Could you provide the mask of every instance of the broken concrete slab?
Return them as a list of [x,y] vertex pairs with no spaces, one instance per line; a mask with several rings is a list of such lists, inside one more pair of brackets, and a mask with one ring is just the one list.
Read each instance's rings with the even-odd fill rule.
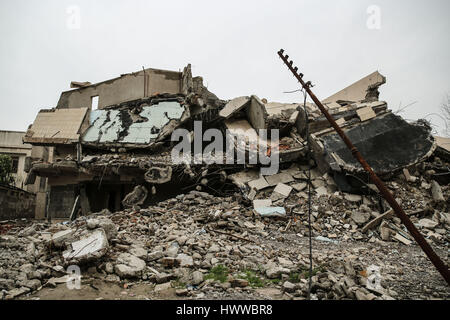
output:
[[32,143],[42,145],[69,144],[77,143],[79,140],[83,124],[87,119],[88,108],[75,108],[73,109],[60,109],[40,110],[34,122],[27,132],[23,140],[26,143]]
[[307,183],[296,183],[298,184],[294,184],[293,183],[292,188],[298,192],[302,191],[303,190],[307,187]]
[[118,232],[117,227],[112,220],[108,219],[109,218],[101,217],[103,218],[95,219],[91,219],[87,220],[87,228],[91,230],[93,230],[97,228],[102,228],[105,232],[107,236],[108,240],[110,240],[116,237]]
[[227,103],[223,109],[219,112],[219,116],[226,119],[230,118],[232,115],[246,107],[250,101],[250,98],[247,96],[241,96],[243,97],[238,97],[233,99]]
[[358,116],[362,122],[372,119],[376,117],[376,115],[372,108],[369,106],[367,107],[366,107],[359,109],[356,111]]
[[322,101],[324,104],[341,101],[349,101],[354,102],[367,100],[372,101],[378,100],[378,87],[385,83],[386,83],[386,78],[377,71],[376,71],[371,74],[361,79],[340,91],[327,98]]
[[312,186],[316,189],[320,187],[325,186],[325,182],[321,179],[313,179],[315,180],[311,181]]
[[[408,123],[399,116],[392,113],[386,113],[370,120],[349,126],[342,129],[378,175],[388,174],[392,172],[417,163],[431,156],[436,147],[435,141],[431,134],[431,127],[422,120],[412,124]],[[311,135],[311,142],[315,159],[321,171],[326,172],[330,170],[336,172],[344,171],[353,174],[364,174],[364,170],[348,149],[340,137],[333,130],[319,136]]]
[[56,233],[52,235],[49,241],[49,244],[57,248],[60,248],[65,246],[66,242],[70,242],[73,241],[73,236],[76,230],[72,229],[66,229],[68,230],[63,230]]
[[244,187],[246,183],[247,183],[251,181],[259,179],[259,172],[256,170],[251,170],[247,171],[240,171],[240,172],[229,175],[228,178],[235,184],[239,187]]
[[281,172],[283,173],[274,174],[276,175],[265,176],[265,178],[269,186],[275,186],[280,183],[289,183],[295,181],[291,174],[290,174],[286,172]]
[[237,120],[225,120],[224,123],[230,135],[235,137],[239,137],[235,143],[236,144],[241,142],[245,145],[236,145],[236,147],[242,150],[248,147],[248,144],[257,144],[259,139],[258,133],[246,119],[239,119]]
[[388,219],[393,216],[394,212],[392,209],[391,209],[368,222],[362,229],[361,232],[365,233],[366,232],[371,229],[377,227],[384,219]]
[[204,281],[204,277],[203,273],[197,270],[192,273],[192,284],[195,285],[199,285]]
[[340,126],[341,126],[346,122],[345,119],[346,118],[338,118],[340,119],[336,120],[336,123]]
[[355,202],[361,202],[362,200],[362,196],[358,195],[345,193],[344,195],[344,199],[348,200],[346,201]]
[[418,225],[424,228],[431,229],[432,229],[436,228],[439,224],[439,223],[430,219],[425,218],[420,220],[419,221]]
[[254,189],[258,191],[262,190],[269,187],[271,185],[269,185],[264,177],[260,177],[259,179],[248,182],[248,186],[252,189]]
[[139,245],[135,244],[134,246],[133,244],[129,252],[132,254],[132,255],[144,260],[147,259],[148,253],[148,251],[143,247]]
[[255,196],[256,198],[257,193],[255,189],[251,189],[247,196],[248,199],[250,200],[254,200]]
[[178,101],[162,101],[155,104],[134,108],[100,109],[92,110],[90,114],[90,126],[83,135],[82,142],[87,145],[94,144],[101,144],[118,147],[127,146],[141,147],[145,148],[158,139],[161,133],[165,135],[172,132],[167,132],[169,127],[173,130],[173,122],[178,123],[182,120],[185,114],[185,109]]
[[156,285],[154,289],[155,292],[166,291],[172,288],[172,287],[170,282],[166,282],[168,283],[158,284]]
[[322,196],[323,195],[327,195],[328,193],[328,191],[326,187],[324,186],[322,186],[320,187],[316,189],[315,188],[315,192],[316,192],[318,197]]
[[272,204],[272,200],[270,199],[260,199],[258,200],[253,200],[253,205],[254,209],[266,207],[270,207]]
[[88,236],[70,244],[70,249],[63,252],[63,256],[66,261],[74,261],[83,262],[88,261],[92,259],[97,259],[103,256],[107,252],[108,248],[108,242],[106,234],[103,229],[97,229]]
[[393,240],[394,239],[406,245],[411,245],[412,243],[413,242],[409,240],[397,233],[393,236]]
[[274,193],[277,193],[281,195],[286,198],[287,197],[289,196],[293,188],[283,183],[278,183],[275,189],[274,188]]
[[261,207],[254,210],[261,216],[264,217],[284,217],[286,216],[286,212],[285,208],[281,207]]
[[133,255],[128,253],[121,253],[117,259],[118,264],[115,265],[114,269],[116,274],[122,278],[132,278],[141,277],[142,273],[146,266],[146,262]]
[[391,236],[395,234],[395,231],[394,231],[387,226],[389,225],[385,222],[387,221],[383,221],[380,226],[379,228],[381,239],[384,241],[390,241]]

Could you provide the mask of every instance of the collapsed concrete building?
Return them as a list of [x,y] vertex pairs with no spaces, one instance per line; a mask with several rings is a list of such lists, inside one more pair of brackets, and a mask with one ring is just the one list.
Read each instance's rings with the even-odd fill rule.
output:
[[[341,299],[380,300],[449,297],[448,287],[430,267],[414,240],[353,159],[314,104],[268,102],[253,95],[222,101],[205,88],[201,77],[192,77],[189,65],[180,72],[147,69],[97,84],[71,82],[72,91],[63,92],[56,108],[40,111],[24,138],[26,143],[49,152],[32,158],[26,181],[30,184],[42,181],[44,201],[37,201],[40,212],[51,221],[13,219],[0,222],[0,299],[35,298],[61,287],[68,281],[73,265],[79,266],[83,276],[81,291],[93,289],[96,296],[106,297],[99,284],[108,283],[106,290],[118,298],[109,285],[119,286],[121,294],[134,295],[133,288],[142,284],[151,299],[166,297],[171,292],[178,297],[209,298],[307,299]],[[386,102],[379,101],[379,88],[387,80],[376,72],[324,100],[330,113],[355,143],[424,237],[444,256],[448,249],[450,222],[448,193],[450,170],[448,140],[431,136],[429,125],[423,121],[409,123],[389,110]],[[382,269],[383,282],[374,287],[370,276],[375,268]],[[272,173],[273,159],[280,165]],[[308,249],[312,242],[314,247],[313,256]],[[230,146],[236,153],[227,153]]]
[[[297,180],[304,178],[298,169],[308,164],[306,141],[311,141],[314,159],[320,173],[338,189],[351,193],[365,192],[364,174],[333,130],[314,104],[290,104],[270,102],[252,95],[225,101],[221,100],[206,88],[201,77],[193,77],[189,64],[182,72],[147,69],[95,84],[87,82],[71,82],[72,90],[63,92],[55,109],[41,110],[22,140],[36,147],[45,147],[50,149],[48,158],[33,162],[26,183],[33,184],[38,176],[48,180],[46,201],[37,205],[47,218],[67,219],[107,209],[114,212],[127,207],[152,204],[189,190],[196,189],[223,196],[239,190],[247,201],[260,200],[257,192],[273,188],[276,200],[286,198],[293,188],[301,189]],[[375,72],[323,101],[330,112],[355,143],[378,174],[388,175],[424,160],[436,150],[436,144],[429,126],[423,121],[411,124],[389,110],[386,102],[380,101],[378,88],[387,81],[381,74]],[[280,161],[280,170],[277,174],[263,175],[260,170],[267,165],[258,159],[253,162],[226,161],[207,164],[203,161],[191,163],[172,163],[171,152],[176,143],[170,139],[173,131],[180,128],[189,132],[190,142],[194,143],[209,128],[238,135],[245,131],[246,139],[242,145],[234,145],[249,158],[254,148],[261,148],[257,141],[263,141],[268,154],[276,153]],[[260,137],[261,129],[279,129],[279,137],[273,140],[271,136]],[[280,208],[264,202],[259,212],[283,212]],[[195,135],[195,121],[201,121],[201,135]],[[319,184],[316,192],[332,192]],[[228,157],[215,151],[215,157]]]

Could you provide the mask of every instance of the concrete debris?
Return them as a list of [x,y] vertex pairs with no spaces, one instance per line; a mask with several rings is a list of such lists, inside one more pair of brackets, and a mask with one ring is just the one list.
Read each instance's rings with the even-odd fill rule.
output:
[[442,190],[440,186],[437,182],[433,180],[431,183],[431,190],[433,198],[434,201],[439,202],[444,202],[445,200],[444,196],[443,195]]
[[132,278],[141,277],[143,271],[146,266],[146,262],[133,255],[128,253],[121,253],[117,259],[117,263],[114,268],[115,273],[119,276],[123,278]]
[[351,218],[356,224],[361,226],[362,225],[366,223],[370,218],[370,213],[366,212],[362,212],[354,211],[351,216]]
[[376,227],[385,219],[389,219],[393,216],[394,212],[392,209],[383,214],[379,215],[366,224],[361,230],[364,233],[371,229],[375,228]]
[[278,183],[274,190],[274,194],[282,196],[281,197],[281,198],[285,198],[289,196],[293,188],[283,183]]
[[204,280],[204,276],[202,272],[198,271],[194,271],[192,274],[192,281],[191,281],[193,285],[200,285]]
[[315,240],[325,242],[333,243],[337,244],[338,242],[338,241],[330,239],[326,237],[321,236],[317,236],[315,239]]
[[257,191],[267,188],[271,186],[269,185],[264,177],[261,177],[261,178],[248,182],[249,187],[252,189],[259,190]]
[[71,261],[84,262],[93,259],[99,258],[105,254],[108,248],[108,242],[106,234],[103,229],[97,229],[91,234],[77,241],[70,244],[69,249],[64,252],[63,256],[66,261]]
[[148,170],[145,174],[145,179],[148,183],[155,184],[162,184],[166,183],[170,181],[172,177],[172,167],[169,166],[161,168],[162,167],[153,167]]
[[353,202],[357,203],[362,201],[362,197],[360,195],[352,194],[346,194],[345,193],[344,198],[347,200],[351,202]]
[[264,207],[270,207],[272,204],[272,200],[270,199],[262,199],[260,200],[253,200],[253,208],[256,209]]
[[377,71],[365,77],[333,95],[323,100],[322,103],[326,105],[335,102],[339,102],[343,101],[348,102],[378,100],[378,88],[382,85],[386,83],[386,78]]
[[260,216],[265,217],[285,217],[286,213],[285,209],[282,207],[259,207],[261,208],[256,208],[255,210]]
[[362,122],[372,119],[376,117],[376,115],[372,108],[373,107],[368,106],[357,110],[357,114],[361,121]]
[[76,230],[68,229],[56,233],[52,235],[50,240],[48,244],[57,248],[65,247],[66,244],[71,241],[72,237]]
[[410,175],[412,174],[410,174],[408,169],[404,168],[403,171],[404,177],[405,175],[405,180],[409,182],[413,182],[412,183],[416,182],[417,178],[418,177],[412,176]]
[[290,174],[286,173],[280,173],[271,176],[267,176],[265,177],[267,182],[269,185],[270,186],[276,186],[281,183],[289,183],[294,181],[293,177]]
[[[65,285],[69,278],[66,273],[68,252],[63,248],[68,245],[73,258],[80,258],[90,254],[91,258],[80,264],[84,281],[95,275],[109,281],[141,281],[156,284],[152,292],[159,293],[170,289],[178,282],[186,284],[178,294],[183,297],[194,297],[201,292],[211,298],[224,291],[216,291],[213,279],[219,271],[229,276],[224,283],[217,282],[221,289],[227,287],[227,294],[237,295],[240,288],[255,298],[254,279],[258,279],[268,288],[278,289],[280,293],[305,298],[307,293],[307,278],[304,273],[308,268],[308,235],[306,203],[288,213],[283,207],[261,207],[257,209],[240,205],[237,197],[216,197],[204,192],[192,191],[137,210],[131,208],[113,213],[106,211],[80,217],[66,224],[35,223],[30,225],[35,231],[34,236],[20,237],[21,227],[12,228],[9,232],[0,236],[0,284],[7,292],[5,296],[12,299],[39,292],[41,287]],[[414,249],[409,262],[417,268],[429,269],[428,263],[415,244],[401,233],[401,226],[389,210],[374,218],[376,203],[361,204],[347,200],[339,192],[325,197],[312,196],[313,211],[312,220],[315,243],[314,265],[320,267],[313,278],[313,292],[321,299],[383,299],[392,298],[390,291],[370,290],[366,288],[367,276],[362,275],[371,264],[374,255],[381,261],[389,260],[381,274],[388,279],[382,286],[400,292],[395,298],[420,297],[424,292],[413,293],[409,290],[401,291],[404,281],[417,281],[405,267],[405,261],[391,252]],[[431,196],[427,191],[409,193],[408,183],[400,175],[395,182],[399,196],[416,212],[425,195],[432,204]],[[441,227],[448,228],[445,212],[433,218],[435,210],[412,214],[411,219],[428,230],[437,230]],[[95,248],[90,240],[107,240],[107,234],[100,227],[111,224],[116,225],[108,238],[108,250],[106,254],[93,255]],[[283,201],[287,207],[303,198],[292,192]],[[438,247],[446,244],[447,239],[434,236],[429,239]],[[29,243],[34,243],[36,252],[34,257],[25,254],[23,247],[29,247]],[[60,239],[61,248],[49,247],[49,241]],[[273,217],[291,217],[293,213],[297,218],[291,222]],[[443,286],[439,295],[444,298],[449,294]],[[16,261],[21,261],[21,269],[13,272]],[[99,270],[91,274],[86,271],[94,266]],[[441,225],[433,223],[435,218],[444,221]],[[399,275],[400,268],[407,275]],[[350,258],[341,262],[342,256]],[[251,277],[241,271],[251,272]],[[83,250],[76,255],[76,248]],[[18,282],[9,279],[24,279]],[[261,191],[267,195],[272,191]]]
[[328,195],[328,189],[324,186],[320,186],[322,187],[317,187],[319,188],[315,189],[315,191],[319,197],[323,195]]
[[[343,127],[343,130],[369,163],[377,174],[382,176],[410,166],[430,157],[436,148],[436,144],[431,134],[431,127],[426,123],[420,121],[413,124],[408,123],[400,117],[390,112],[385,112],[368,121],[360,122]],[[334,131],[324,130],[320,133],[315,133],[313,139],[313,147],[316,161],[322,172],[333,171],[337,172],[344,171],[353,175],[365,173],[363,169],[352,155],[338,135]],[[409,139],[402,139],[405,135]]]
[[307,188],[307,183],[296,183],[298,184],[294,184],[293,183],[292,188],[298,192],[302,191]]
[[[89,111],[84,105],[90,101],[92,93],[119,91],[117,79],[95,85],[75,83],[77,89],[62,93],[57,109],[41,111],[26,136],[27,143],[54,147],[51,160],[36,160],[31,163],[29,177],[46,179],[48,189],[41,191],[39,206],[47,220],[0,220],[0,299],[13,299],[39,296],[39,291],[63,285],[69,281],[68,268],[75,265],[80,267],[84,282],[92,279],[121,286],[126,293],[135,284],[147,284],[153,298],[168,294],[189,298],[224,299],[259,299],[263,298],[306,299],[310,276],[312,281],[312,298],[320,300],[370,300],[450,298],[448,288],[430,269],[430,265],[402,224],[379,194],[377,189],[315,105],[306,103],[307,117],[302,105],[271,102],[253,95],[223,101],[207,90],[201,77],[192,77],[189,65],[181,72],[147,69],[139,73],[144,81],[144,97],[133,86],[135,75],[122,75],[119,83],[126,82],[131,96],[118,98],[112,94],[100,99],[98,110]],[[409,123],[389,110],[386,102],[378,101],[378,89],[386,79],[376,72],[324,100],[326,106],[396,198],[433,247],[443,256],[448,250],[450,223],[448,195],[450,191],[450,158],[442,146],[438,146],[426,121]],[[247,158],[254,150],[254,140],[261,138],[259,129],[279,129],[279,146],[272,135],[256,148],[267,147],[266,155],[279,155],[279,170],[271,176],[262,170],[268,166],[260,160],[243,164],[218,149],[213,154],[224,162],[207,163],[191,150],[187,152],[195,161],[173,162],[174,142],[169,138],[177,128],[186,133],[190,147],[198,137],[196,120],[202,122],[201,134],[208,129],[236,133],[248,130],[247,140],[233,143]],[[73,125],[58,132],[64,112],[73,116]],[[313,273],[309,272],[309,230],[313,236]],[[372,270],[381,273],[381,283],[370,284]],[[307,141],[311,142],[312,154],[308,155]],[[148,77],[156,77],[157,81],[148,81]]]
[[396,233],[394,237],[393,237],[394,239],[399,241],[406,245],[411,245],[412,243],[413,242],[409,240],[397,233]]
[[135,187],[133,191],[126,196],[122,202],[125,208],[126,207],[132,207],[136,205],[140,205],[143,204],[146,199],[147,199],[148,193],[147,189],[143,186],[140,185]]
[[418,224],[420,225],[418,226],[429,229],[433,229],[437,227],[439,224],[439,223],[430,219],[428,219],[424,218],[424,219],[419,220]]
[[227,119],[232,115],[242,109],[249,103],[250,99],[249,97],[239,97],[234,99],[233,99],[225,105],[225,106],[219,113],[220,116],[226,119]]

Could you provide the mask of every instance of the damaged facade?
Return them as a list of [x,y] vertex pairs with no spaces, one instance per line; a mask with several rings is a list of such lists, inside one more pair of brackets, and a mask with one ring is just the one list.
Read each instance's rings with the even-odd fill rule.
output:
[[[297,299],[335,299],[388,300],[423,296],[423,282],[433,288],[428,296],[448,298],[448,288],[432,274],[426,257],[413,246],[413,239],[358,165],[314,104],[276,103],[250,95],[222,101],[205,88],[201,77],[193,77],[188,65],[181,73],[149,69],[97,84],[72,82],[74,90],[63,93],[57,107],[50,110],[41,110],[24,137],[24,142],[46,151],[33,158],[26,181],[31,185],[43,180],[42,201],[37,203],[38,218],[59,219],[65,222],[33,221],[26,227],[23,221],[0,221],[0,249],[0,277],[0,299],[12,299],[68,282],[67,268],[75,264],[81,267],[85,286],[94,279],[120,286],[121,293],[131,293],[135,284],[144,284],[152,299],[173,289],[178,297],[208,298]],[[329,112],[355,143],[377,174],[383,178],[413,222],[442,255],[448,250],[450,219],[448,212],[449,153],[448,140],[433,137],[427,122],[409,123],[389,110],[386,102],[379,101],[379,88],[387,79],[375,72],[325,100]],[[246,157],[241,164],[237,153],[232,155],[214,150],[214,156],[224,162],[206,162],[208,157],[198,160],[195,142],[201,141],[200,147],[207,147],[202,138],[208,129],[245,137],[232,142],[236,150]],[[194,161],[174,162],[172,156],[178,142],[171,139],[176,129],[183,129],[189,138],[188,149]],[[372,286],[368,277],[374,260],[383,262],[385,281],[377,287]],[[263,155],[278,155],[280,169],[272,175],[264,171],[268,166],[263,157],[251,158],[255,149],[263,150]],[[314,242],[313,276],[309,277],[309,234]],[[224,282],[214,278],[218,269],[226,273]],[[91,99],[98,95],[98,109],[93,108]],[[125,89],[132,91],[122,95],[113,95]],[[308,287],[308,278],[312,281],[311,293]]]
[[12,160],[12,175],[14,182],[13,186],[2,185],[0,195],[0,220],[5,219],[34,218],[44,218],[44,214],[47,182],[46,178],[36,177],[32,183],[27,181],[28,174],[30,171],[32,162],[48,160],[49,148],[38,146],[32,146],[31,144],[23,143],[23,139],[26,133],[14,131],[0,131],[0,154],[4,154],[10,156]]
[[[117,211],[127,207],[144,206],[192,189],[204,191],[223,196],[240,190],[248,201],[258,200],[260,190],[274,189],[272,200],[276,201],[288,197],[292,190],[299,192],[304,189],[304,175],[300,169],[307,165],[307,138],[311,141],[313,158],[320,174],[330,181],[328,190],[321,185],[315,186],[321,192],[333,192],[339,190],[350,193],[368,192],[367,177],[314,104],[303,105],[268,102],[253,95],[240,97],[227,101],[220,100],[205,88],[201,77],[193,77],[189,65],[181,72],[147,69],[96,84],[72,82],[76,89],[62,93],[56,108],[49,110],[41,110],[24,137],[24,143],[51,148],[49,157],[33,163],[26,182],[33,184],[37,176],[48,180],[47,201],[40,210],[45,209],[45,217],[65,219],[106,209]],[[355,143],[377,174],[387,177],[430,157],[437,147],[428,124],[420,121],[410,124],[389,110],[386,102],[380,101],[378,88],[387,81],[381,74],[375,72],[323,101],[334,118]],[[244,144],[236,147],[248,156],[260,134],[260,129],[279,129],[279,141],[271,141],[270,135],[262,138],[268,153],[278,152],[281,170],[275,175],[262,175],[260,169],[265,166],[259,161],[252,164],[173,164],[170,153],[175,143],[171,141],[172,132],[178,128],[187,129],[194,140],[194,121],[202,121],[202,131],[212,128],[237,134],[246,132]],[[257,208],[258,212],[283,212],[278,206],[267,203]],[[98,109],[93,109],[92,100],[98,96]]]
[[[166,183],[171,180],[172,168],[169,161],[170,155],[163,153],[167,146],[167,141],[174,129],[180,126],[191,127],[194,119],[205,119],[212,120],[218,117],[218,108],[222,105],[221,101],[204,87],[202,77],[192,77],[190,64],[181,72],[148,69],[96,84],[71,85],[77,89],[62,93],[56,108],[48,110],[41,110],[24,137],[24,142],[37,146],[45,146],[51,149],[48,159],[34,162],[26,182],[33,183],[38,176],[48,179],[48,201],[40,207],[46,209],[45,217],[65,219],[78,212],[86,214],[104,209],[117,210],[122,208],[124,199],[138,184],[149,183],[153,185]],[[92,100],[98,96],[98,109],[92,109]]]

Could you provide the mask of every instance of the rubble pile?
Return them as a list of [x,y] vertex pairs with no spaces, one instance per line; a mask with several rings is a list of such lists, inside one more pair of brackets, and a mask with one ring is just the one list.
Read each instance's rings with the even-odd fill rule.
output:
[[[165,75],[170,94],[154,92],[141,97],[125,97],[117,103],[107,102],[96,110],[68,106],[79,102],[67,100],[74,93],[86,96],[85,87],[64,93],[56,109],[41,111],[24,139],[28,144],[52,146],[51,156],[32,161],[26,183],[33,184],[38,176],[47,179],[48,202],[42,210],[49,222],[33,222],[25,228],[13,221],[0,222],[0,299],[32,296],[44,288],[56,288],[73,280],[73,270],[80,270],[83,284],[95,279],[125,288],[135,284],[144,284],[150,298],[171,290],[175,296],[197,299],[251,298],[256,299],[307,299],[311,280],[311,298],[368,300],[418,298],[422,299],[449,298],[450,291],[404,227],[315,104],[269,102],[254,95],[223,101],[207,90],[201,77],[192,78],[189,65],[182,73],[142,70]],[[450,220],[449,211],[450,154],[433,136],[426,120],[409,123],[388,109],[387,103],[379,100],[378,87],[387,81],[381,74],[375,72],[323,101],[331,115],[380,177],[419,230],[443,259],[448,261]],[[309,239],[311,229],[313,241],[313,267],[310,271]],[[74,123],[68,128],[60,127],[63,115],[70,116]],[[233,152],[228,154],[227,141]]]
[[[307,166],[295,165],[269,180],[267,184],[276,185],[257,192],[251,203],[245,193],[236,192],[234,196],[223,198],[195,190],[146,208],[136,205],[124,211],[112,213],[107,210],[64,223],[34,223],[25,228],[17,226],[11,221],[2,223],[0,242],[0,286],[2,299],[10,299],[67,281],[67,267],[73,265],[80,266],[83,282],[87,278],[99,278],[112,283],[134,282],[147,283],[155,293],[173,288],[178,296],[197,298],[214,298],[235,297],[246,292],[253,298],[266,298],[263,288],[279,295],[270,298],[305,299],[308,291],[309,259],[307,240],[308,233]],[[315,299],[356,299],[365,300],[402,298],[395,290],[386,286],[386,280],[378,289],[368,286],[368,264],[361,261],[364,254],[369,255],[375,250],[366,245],[372,243],[381,248],[391,245],[403,247],[417,247],[405,229],[376,193],[369,195],[346,194],[336,190],[333,180],[328,175],[320,176],[314,168],[311,173],[312,209],[312,222],[314,246],[336,246],[336,251],[316,250],[313,255],[312,294]],[[409,170],[409,175],[404,171],[387,184],[413,221],[434,247],[448,252],[450,223],[448,211],[449,203],[442,198],[449,193],[449,186],[441,186],[431,178],[433,174],[428,168],[437,164],[423,163]],[[286,213],[275,216],[264,216],[258,202],[288,208]],[[287,186],[290,193],[284,195],[276,191],[280,185]],[[437,297],[449,297],[444,289]],[[358,243],[365,244],[363,248],[352,246]],[[385,269],[393,268],[392,264],[386,264]],[[434,162],[443,164],[436,157]],[[278,177],[285,183],[277,182]]]

